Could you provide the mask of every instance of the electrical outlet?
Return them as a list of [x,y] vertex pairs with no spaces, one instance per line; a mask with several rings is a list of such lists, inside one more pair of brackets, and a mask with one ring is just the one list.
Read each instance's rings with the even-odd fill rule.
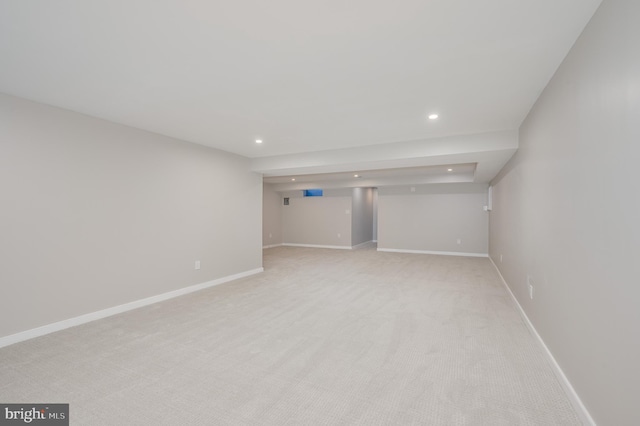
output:
[[272,233],[269,233],[269,238],[272,238]]
[[461,243],[461,239],[457,239],[457,244],[460,245]]
[[337,234],[338,238],[341,238],[341,234],[339,233]]
[[195,262],[195,270],[200,270],[201,266],[201,262],[198,260],[196,261]]

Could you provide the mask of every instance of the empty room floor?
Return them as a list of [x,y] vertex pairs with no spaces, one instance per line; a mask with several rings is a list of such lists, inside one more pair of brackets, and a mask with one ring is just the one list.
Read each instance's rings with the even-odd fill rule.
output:
[[264,251],[264,273],[0,349],[0,403],[70,403],[71,425],[516,425],[576,425],[580,423],[542,351],[529,332],[488,259],[377,252],[371,249],[349,251],[278,246]]

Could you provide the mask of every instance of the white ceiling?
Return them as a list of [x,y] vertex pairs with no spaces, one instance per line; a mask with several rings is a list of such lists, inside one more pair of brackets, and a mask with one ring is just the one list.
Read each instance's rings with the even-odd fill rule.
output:
[[466,175],[472,180],[476,165],[472,163],[470,164],[440,165],[436,166],[411,167],[391,169],[381,169],[347,172],[341,172],[321,174],[310,174],[294,177],[285,176],[269,177],[265,177],[264,181],[268,183],[287,183],[292,182],[305,183],[314,182],[320,179],[331,181],[356,181],[356,179],[376,179],[392,177],[411,176],[439,176],[443,174],[456,175]]
[[[365,167],[384,168],[477,162],[481,174],[476,181],[492,179],[517,146],[516,134],[493,158],[490,150],[479,146],[490,134],[516,130],[600,2],[596,0],[414,0],[383,1],[369,0],[303,2],[291,0],[252,1],[170,0],[158,1],[0,0],[0,91],[256,159],[252,168],[270,175],[283,175],[293,168],[300,174],[365,169],[354,159],[347,170],[341,150],[378,158]],[[456,144],[462,136],[473,149],[464,153],[411,157],[406,148],[410,145],[443,145],[452,137]],[[297,155],[314,164],[311,169],[286,163]],[[396,163],[375,156],[385,150]],[[425,116],[435,111],[441,117],[431,122]],[[283,169],[274,166],[280,159],[287,164]],[[320,150],[322,162],[311,159]],[[477,158],[467,158],[469,153],[483,153]],[[254,143],[256,137],[265,141],[261,146]],[[404,154],[394,155],[397,146]]]
[[298,190],[313,188],[331,188],[370,187],[427,184],[458,183],[467,183],[474,182],[474,174],[477,164],[456,164],[388,169],[358,170],[347,172],[343,172],[289,176],[264,177],[264,182],[274,185],[278,191]]

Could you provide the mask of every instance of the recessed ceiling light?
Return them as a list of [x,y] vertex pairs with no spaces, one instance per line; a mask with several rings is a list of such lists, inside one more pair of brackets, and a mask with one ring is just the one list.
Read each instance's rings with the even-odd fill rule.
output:
[[452,168],[448,168],[447,171],[450,172],[454,170]]
[[431,120],[434,120],[438,118],[438,114],[437,114],[433,113],[435,114],[431,114],[427,117]]
[[292,177],[291,181],[295,181],[297,179],[293,178]]
[[256,139],[255,142],[257,144],[261,144],[264,142],[260,139]]
[[355,173],[354,178],[359,178],[360,177],[357,173],[356,175]]

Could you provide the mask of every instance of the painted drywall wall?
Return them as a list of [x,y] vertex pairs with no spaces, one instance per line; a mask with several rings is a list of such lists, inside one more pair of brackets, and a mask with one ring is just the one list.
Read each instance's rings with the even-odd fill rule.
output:
[[[519,151],[493,182],[493,209],[490,220],[490,254],[516,297],[597,424],[602,425],[640,425],[637,392],[640,375],[638,364],[640,357],[640,284],[638,265],[640,257],[640,181],[636,172],[640,159],[640,15],[640,2],[633,0],[605,0],[592,19],[540,97],[521,127]],[[528,295],[527,276],[535,286],[533,300]]]
[[[118,305],[261,267],[262,257],[261,243],[262,175],[249,171],[249,162],[245,158],[6,95],[0,95],[0,280],[2,291],[0,299],[0,337]],[[201,260],[201,270],[194,269],[195,260]]]
[[302,197],[302,191],[295,191],[282,193],[283,197],[289,197],[289,205],[282,205],[282,235],[284,244],[318,245],[322,246],[351,247],[351,214],[352,204],[351,189],[342,190],[326,191],[323,197]]
[[378,189],[378,250],[432,251],[484,255],[488,254],[488,213],[483,209],[487,201],[487,184],[440,184],[438,185],[426,185],[391,187],[382,187]]
[[352,233],[351,242],[353,246],[369,242],[373,240],[373,188],[353,188],[352,193]]
[[373,204],[373,219],[372,228],[373,226],[372,234],[372,238],[374,242],[377,242],[378,234],[378,188],[372,188]]
[[263,188],[263,224],[262,228],[263,232],[262,237],[263,247],[267,247],[276,246],[282,244],[282,198],[281,194],[275,191],[272,184],[264,183]]

